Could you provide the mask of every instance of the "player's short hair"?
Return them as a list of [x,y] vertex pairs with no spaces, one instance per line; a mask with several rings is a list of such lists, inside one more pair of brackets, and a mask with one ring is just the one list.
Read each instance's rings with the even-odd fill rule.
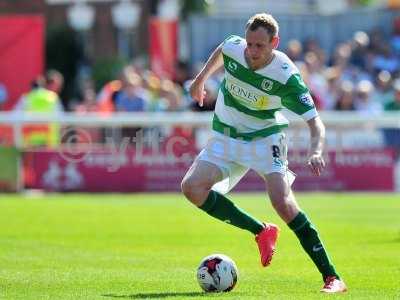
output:
[[267,30],[267,31],[270,35],[272,40],[272,37],[278,36],[279,31],[279,27],[278,23],[272,15],[265,13],[260,13],[252,16],[248,21],[246,25],[246,30],[256,31],[259,27],[262,27]]

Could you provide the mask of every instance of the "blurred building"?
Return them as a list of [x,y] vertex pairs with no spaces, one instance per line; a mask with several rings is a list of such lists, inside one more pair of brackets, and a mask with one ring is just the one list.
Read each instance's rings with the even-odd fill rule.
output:
[[[114,24],[111,11],[113,6],[119,3],[119,0],[89,0],[85,1],[63,0],[15,0],[11,1],[7,0],[0,0],[0,15],[14,14],[41,14],[45,17],[47,29],[58,27],[70,27],[67,16],[67,11],[73,4],[83,2],[93,8],[95,13],[94,22],[87,33],[87,47],[89,48],[94,59],[101,57],[110,57],[115,56],[118,52],[118,30]],[[148,45],[147,22],[152,6],[151,1],[130,1],[140,5],[140,18],[138,26],[135,30],[137,36],[135,39],[136,44],[134,46],[138,53],[146,53]]]
[[[9,90],[9,98],[3,109],[11,109],[21,94],[28,91],[30,82],[48,68],[57,69],[65,76],[65,87],[61,93],[61,97],[64,107],[68,109],[68,102],[76,93],[80,82],[91,76],[93,69],[100,70],[96,77],[100,82],[102,74],[106,74],[111,77],[116,75],[109,69],[116,68],[117,62],[128,61],[135,57],[147,56],[149,46],[148,21],[157,1],[125,0],[89,0],[85,1],[65,0],[0,0],[0,17],[2,29],[1,42],[3,51],[0,62],[0,67],[3,72],[0,78]],[[18,78],[12,75],[14,69],[19,69],[35,62],[35,66],[31,67]],[[25,52],[26,47],[31,48],[33,44],[38,51]],[[14,53],[25,53],[23,59]],[[35,25],[35,30],[31,27],[32,21]],[[26,40],[28,34],[30,39]]]

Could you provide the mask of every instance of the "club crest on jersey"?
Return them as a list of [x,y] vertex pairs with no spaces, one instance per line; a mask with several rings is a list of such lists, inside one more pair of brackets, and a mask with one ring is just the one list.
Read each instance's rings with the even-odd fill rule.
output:
[[271,80],[265,79],[264,79],[261,84],[262,89],[266,91],[271,91],[271,90],[273,86],[273,82]]
[[233,72],[235,72],[236,71],[238,67],[237,63],[230,61],[228,63],[228,69],[232,71]]
[[310,94],[308,93],[304,93],[306,94],[303,94],[299,96],[299,100],[302,104],[312,107],[314,106],[314,103],[312,98]]

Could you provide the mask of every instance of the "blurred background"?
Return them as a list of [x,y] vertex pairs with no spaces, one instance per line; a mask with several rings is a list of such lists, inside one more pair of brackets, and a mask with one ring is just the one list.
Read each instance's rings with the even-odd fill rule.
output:
[[[309,143],[307,129],[300,119],[284,111],[293,124],[289,131],[289,167],[299,175],[294,185],[294,190],[371,191],[400,191],[400,0],[283,0],[279,1],[257,0],[145,0],[0,0],[0,166],[0,191],[12,192],[25,190],[107,192],[180,191],[179,183],[186,170],[209,137],[212,113],[223,73],[218,71],[206,84],[207,94],[204,107],[200,108],[188,97],[187,88],[193,75],[200,69],[213,49],[231,33],[243,36],[246,20],[256,12],[268,12],[275,16],[280,25],[280,50],[285,52],[297,65],[311,92],[327,128],[327,171],[317,179],[304,167]],[[263,181],[252,172],[236,188],[243,191],[264,189]]]

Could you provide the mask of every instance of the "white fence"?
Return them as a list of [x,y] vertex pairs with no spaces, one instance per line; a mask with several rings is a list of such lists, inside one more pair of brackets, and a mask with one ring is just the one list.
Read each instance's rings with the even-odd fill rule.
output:
[[[121,139],[122,127],[136,127],[152,129],[162,135],[167,135],[170,127],[181,126],[197,128],[194,143],[197,149],[201,149],[209,137],[211,130],[212,113],[179,112],[169,113],[116,113],[108,115],[94,114],[87,114],[83,115],[68,113],[50,116],[50,115],[11,113],[1,112],[0,117],[0,125],[6,125],[12,128],[14,142],[18,149],[24,150],[24,144],[23,129],[26,125],[55,123],[64,129],[76,131],[93,128],[97,129],[102,128],[107,130],[102,131],[103,138],[97,142],[109,146],[115,150],[125,146],[127,141]],[[349,150],[356,154],[349,158],[358,163],[362,162],[366,154],[362,157],[352,157],[365,150],[370,150],[379,152],[387,146],[388,140],[385,134],[386,129],[400,130],[400,113],[386,113],[378,116],[367,116],[358,114],[354,112],[321,112],[321,117],[327,128],[327,152],[332,150],[337,154],[344,153],[340,150]],[[291,114],[285,113],[291,124],[287,131],[289,148],[293,154],[299,153],[309,147],[309,134],[306,123],[298,117]],[[395,172],[394,177],[395,188],[400,192],[400,162],[390,161],[391,166]],[[71,140],[66,140],[56,151],[62,153]],[[291,161],[299,163],[302,158],[300,154],[291,156]],[[159,136],[151,134],[151,142],[156,141]],[[92,147],[84,143],[71,146]],[[368,157],[369,162],[374,159],[380,155]],[[109,154],[111,158],[117,159],[111,151]],[[400,141],[391,140],[394,144],[399,145]],[[144,132],[152,134],[153,130],[149,130]],[[36,151],[36,147],[27,151]],[[74,154],[74,148],[70,148],[72,154]],[[397,133],[394,137],[399,138]]]
[[[0,112],[0,124],[5,124],[13,126],[25,124],[58,123],[62,125],[107,126],[118,126],[122,125],[139,126],[185,125],[204,126],[211,125],[212,113],[198,112],[142,112],[105,114],[93,113],[80,114],[72,113],[62,113],[57,115],[20,113],[10,112]],[[327,127],[331,126],[338,127],[370,126],[372,125],[383,128],[400,128],[400,112],[387,112],[377,115],[368,116],[354,112],[324,111],[319,113]],[[284,111],[285,116],[291,121],[291,123],[297,125],[303,121],[299,118]]]
[[[119,128],[125,126],[154,127],[187,126],[210,128],[211,126],[212,113],[181,112],[159,113],[142,112],[138,113],[116,113],[108,115],[103,115],[95,113],[90,113],[82,115],[71,113],[64,113],[57,115],[25,114],[21,113],[12,113],[2,112],[0,115],[0,124],[12,126],[15,144],[18,148],[23,145],[22,130],[22,126],[30,124],[38,124],[55,123],[65,126]],[[363,136],[367,139],[374,139],[374,134],[378,129],[387,128],[400,128],[400,113],[394,112],[388,112],[380,115],[370,116],[361,115],[354,112],[321,112],[320,115],[326,126],[328,134],[328,137],[333,135],[337,136],[340,133],[346,141],[346,134],[350,136],[351,141],[356,134],[359,138]],[[290,128],[295,129],[305,128],[305,123],[298,117],[288,113],[284,113],[290,121]]]
[[[171,113],[160,112],[116,113],[108,115],[103,115],[95,113],[90,113],[83,115],[79,115],[72,113],[65,113],[57,115],[48,115],[13,113],[2,112],[0,115],[0,124],[12,126],[15,146],[21,148],[23,143],[22,129],[24,125],[31,124],[37,124],[56,123],[62,126],[71,126],[77,128],[85,128],[96,127],[118,129],[122,127],[135,126],[145,128],[157,127],[160,128],[178,126],[190,126],[204,128],[201,140],[206,139],[208,130],[211,126],[212,113],[180,112],[169,112]],[[400,128],[400,113],[394,112],[388,112],[380,115],[370,116],[361,115],[354,112],[330,112],[320,112],[321,117],[325,124],[327,129],[327,143],[328,147],[336,148],[338,144],[346,148],[379,147],[384,147],[384,140],[381,128]],[[308,134],[305,123],[298,117],[286,111],[285,116],[289,119],[290,123],[289,136],[292,134],[296,136],[296,145],[288,145],[303,148],[308,145]]]

